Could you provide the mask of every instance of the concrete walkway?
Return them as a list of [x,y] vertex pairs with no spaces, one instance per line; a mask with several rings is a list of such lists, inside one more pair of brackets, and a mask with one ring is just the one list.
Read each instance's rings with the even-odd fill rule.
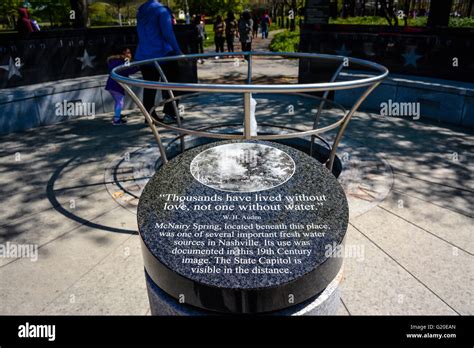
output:
[[[145,183],[150,173],[119,164],[134,158],[133,154],[155,152],[153,136],[137,110],[131,110],[129,126],[114,127],[110,124],[111,114],[98,115],[95,119],[80,118],[69,122],[0,137],[0,186],[2,201],[0,213],[0,243],[26,244],[40,247],[37,261],[27,258],[0,258],[0,314],[149,314],[148,306],[133,198],[134,191],[139,197],[140,185],[134,186],[141,173]],[[347,192],[353,199],[346,249],[356,252],[346,258],[342,294],[341,315],[390,314],[474,314],[473,280],[474,276],[474,230],[473,131],[404,118],[384,118],[370,113],[360,112],[353,118],[339,153],[345,157],[345,173],[363,173],[364,177],[352,181],[370,183],[378,180],[380,190],[376,190],[377,198],[363,187],[357,188],[367,194]],[[311,125],[311,111],[315,108],[306,98],[273,97],[257,96],[259,121],[270,119],[282,125],[291,124],[305,129]],[[229,96],[215,99],[204,96],[184,102],[186,126],[202,126],[222,121],[241,121],[241,104]],[[200,72],[200,80],[212,79],[227,69],[241,68],[225,63],[206,62]],[[272,61],[274,76],[291,76],[297,65]],[[255,68],[256,74],[261,74],[270,62],[260,61]],[[295,115],[287,117],[287,105],[296,106]],[[374,159],[368,170],[363,170],[366,157]],[[355,202],[370,201],[361,211]],[[331,120],[337,116],[328,111],[324,119]],[[117,176],[110,176],[110,168],[116,168]],[[344,188],[350,178],[343,174]],[[239,76],[237,69],[228,76]],[[168,140],[172,133],[163,132]]]

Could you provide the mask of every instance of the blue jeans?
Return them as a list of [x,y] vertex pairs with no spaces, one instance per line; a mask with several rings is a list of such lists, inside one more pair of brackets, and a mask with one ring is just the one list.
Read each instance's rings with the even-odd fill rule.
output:
[[118,122],[121,118],[121,113],[124,106],[124,94],[115,91],[109,90],[109,91],[113,98],[115,103],[114,108],[115,113],[114,114],[114,121]]

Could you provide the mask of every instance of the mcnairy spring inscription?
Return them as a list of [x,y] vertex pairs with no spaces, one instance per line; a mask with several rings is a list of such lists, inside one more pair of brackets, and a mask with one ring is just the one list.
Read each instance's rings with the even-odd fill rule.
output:
[[326,245],[340,245],[343,241],[348,221],[348,210],[344,192],[332,174],[315,159],[300,151],[278,143],[248,141],[243,143],[229,142],[213,143],[191,149],[173,159],[156,173],[145,189],[141,197],[138,212],[139,227],[145,250],[146,269],[151,278],[160,288],[175,298],[197,307],[226,312],[264,312],[289,307],[288,296],[293,297],[295,303],[300,303],[323,291],[340,270],[342,260],[326,253]]

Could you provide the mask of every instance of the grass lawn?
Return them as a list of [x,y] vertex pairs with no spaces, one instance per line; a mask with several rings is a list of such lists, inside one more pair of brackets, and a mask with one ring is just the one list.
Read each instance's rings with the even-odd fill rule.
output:
[[[329,23],[332,24],[343,24],[366,25],[389,25],[386,19],[382,17],[370,16],[364,17],[356,17],[340,18],[334,19],[330,18]],[[457,18],[451,17],[449,23],[449,27],[474,27],[474,17]],[[417,18],[408,18],[408,26],[427,26],[427,17],[419,17]],[[404,21],[399,19],[399,26],[404,26]]]
[[215,35],[213,29],[213,24],[207,24],[206,23],[205,28],[207,35],[207,40],[204,40],[204,45],[205,47],[209,47],[214,46],[214,39]]

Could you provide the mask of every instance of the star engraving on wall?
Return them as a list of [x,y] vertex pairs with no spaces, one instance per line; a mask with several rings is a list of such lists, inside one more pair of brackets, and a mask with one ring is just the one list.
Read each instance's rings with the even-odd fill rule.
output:
[[19,69],[25,64],[21,64],[17,65],[14,61],[12,57],[11,58],[10,56],[8,65],[0,65],[0,69],[2,69],[8,72],[8,80],[10,80],[15,75],[21,78],[22,78],[22,76],[20,71]]
[[344,43],[339,50],[336,50],[336,52],[338,55],[345,56],[349,56],[352,52],[353,51],[347,50],[347,49]]
[[76,59],[80,61],[82,63],[81,70],[83,70],[87,67],[94,68],[94,64],[91,62],[97,57],[95,56],[90,56],[86,49],[85,49],[82,57],[77,57]]
[[410,65],[416,68],[417,68],[417,60],[421,58],[423,56],[421,55],[416,54],[416,49],[415,47],[411,47],[406,51],[407,52],[401,55],[405,58],[404,66],[410,66]]

